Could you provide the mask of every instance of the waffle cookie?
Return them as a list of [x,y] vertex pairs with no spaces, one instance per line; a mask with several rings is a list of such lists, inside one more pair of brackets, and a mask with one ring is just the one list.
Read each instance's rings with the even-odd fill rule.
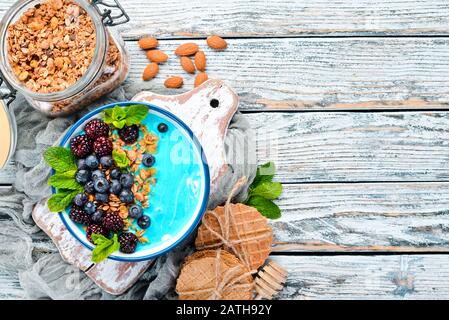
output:
[[271,227],[267,224],[267,219],[260,214],[255,208],[247,206],[243,204],[231,204],[229,203],[206,213],[198,230],[198,234],[195,243],[197,250],[223,248],[231,252],[243,262],[253,274],[262,265],[268,257],[271,251],[273,236]]
[[254,281],[248,269],[241,263],[239,259],[230,253],[224,250],[219,249],[217,250],[205,250],[199,251],[186,258],[182,267],[177,281],[176,288],[180,300],[252,300],[254,293]]

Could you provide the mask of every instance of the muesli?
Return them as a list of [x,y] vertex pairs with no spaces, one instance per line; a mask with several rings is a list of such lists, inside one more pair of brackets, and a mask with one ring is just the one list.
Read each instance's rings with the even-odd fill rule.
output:
[[96,42],[96,35],[94,25],[90,16],[78,5],[70,0],[49,0],[28,9],[17,21],[8,26],[8,52],[9,62],[17,78],[31,91],[42,93],[49,93],[61,91],[76,83],[84,74],[90,65],[94,54]]

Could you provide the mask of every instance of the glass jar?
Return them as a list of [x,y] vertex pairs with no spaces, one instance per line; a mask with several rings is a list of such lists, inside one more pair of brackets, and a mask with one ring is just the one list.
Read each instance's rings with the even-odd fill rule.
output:
[[[15,96],[14,92],[8,88],[5,93],[3,89],[0,93],[0,157],[0,169],[4,168],[8,163],[14,153],[16,147],[17,139],[17,127],[13,110],[11,109],[10,104]],[[0,79],[0,86],[2,85],[2,81]]]
[[[7,11],[0,24],[0,70],[3,76],[3,80],[23,95],[33,107],[50,116],[62,116],[78,111],[100,97],[114,90],[126,79],[129,69],[129,57],[122,38],[107,27],[129,22],[129,18],[118,2],[110,0],[106,4],[101,0],[19,0]],[[56,1],[65,5],[59,10],[65,10],[69,17],[64,23],[72,28],[77,26],[69,23],[77,23],[80,8],[90,17],[95,35],[95,46],[90,63],[79,78],[71,85],[55,83],[64,88],[59,91],[37,92],[42,87],[39,82],[31,81],[25,83],[19,80],[20,70],[14,69],[10,62],[10,54],[8,48],[8,27],[18,21],[27,10],[34,7],[37,11],[43,3],[48,3],[48,1]],[[40,71],[45,70],[40,82],[50,83],[50,79],[46,82],[46,69],[49,69],[50,57],[53,65],[52,51],[55,47],[50,47],[37,64]],[[66,50],[64,70],[77,67],[75,62],[77,58],[69,55],[69,49]],[[29,70],[35,70],[30,62]],[[75,39],[69,39],[76,43]],[[25,46],[23,50],[29,50]],[[72,9],[79,6],[77,10]]]

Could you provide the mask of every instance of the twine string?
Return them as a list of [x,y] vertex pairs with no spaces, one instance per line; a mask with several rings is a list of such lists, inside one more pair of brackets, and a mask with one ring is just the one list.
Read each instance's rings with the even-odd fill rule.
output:
[[[235,184],[231,190],[224,207],[224,212],[223,223],[220,223],[220,217],[213,211],[209,211],[208,214],[212,214],[218,222],[220,228],[221,234],[216,231],[209,225],[203,216],[202,223],[209,232],[220,240],[225,247],[229,249],[250,269],[250,263],[248,255],[243,249],[241,253],[238,249],[237,251],[236,245],[248,240],[249,239],[241,239],[238,231],[236,230],[237,239],[233,240],[230,239],[231,224],[236,226],[236,223],[232,214],[231,201],[237,191],[247,182],[247,176],[242,176]],[[257,240],[264,237],[264,235],[260,235],[262,236],[257,236],[249,240]]]

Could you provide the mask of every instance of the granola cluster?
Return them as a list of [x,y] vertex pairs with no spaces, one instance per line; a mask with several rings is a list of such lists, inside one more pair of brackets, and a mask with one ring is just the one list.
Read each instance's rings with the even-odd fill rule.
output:
[[[47,0],[29,9],[14,23],[8,26],[8,52],[9,62],[16,76],[29,90],[40,93],[49,93],[61,91],[76,83],[85,73],[92,61],[94,55],[96,39],[95,29],[92,20],[85,10],[71,0]],[[117,53],[113,53],[112,61],[116,59]]]
[[148,131],[146,127],[142,125],[139,129],[144,134],[138,141],[129,148],[124,148],[125,143],[115,131],[112,135],[113,148],[119,152],[125,154],[129,160],[130,166],[130,171],[135,175],[135,182],[131,189],[136,200],[140,202],[143,208],[149,207],[149,195],[151,191],[151,186],[154,186],[156,182],[155,176],[156,172],[156,168],[141,168],[139,171],[139,167],[142,162],[143,155],[146,153],[154,154],[157,150],[158,140],[157,136]]

